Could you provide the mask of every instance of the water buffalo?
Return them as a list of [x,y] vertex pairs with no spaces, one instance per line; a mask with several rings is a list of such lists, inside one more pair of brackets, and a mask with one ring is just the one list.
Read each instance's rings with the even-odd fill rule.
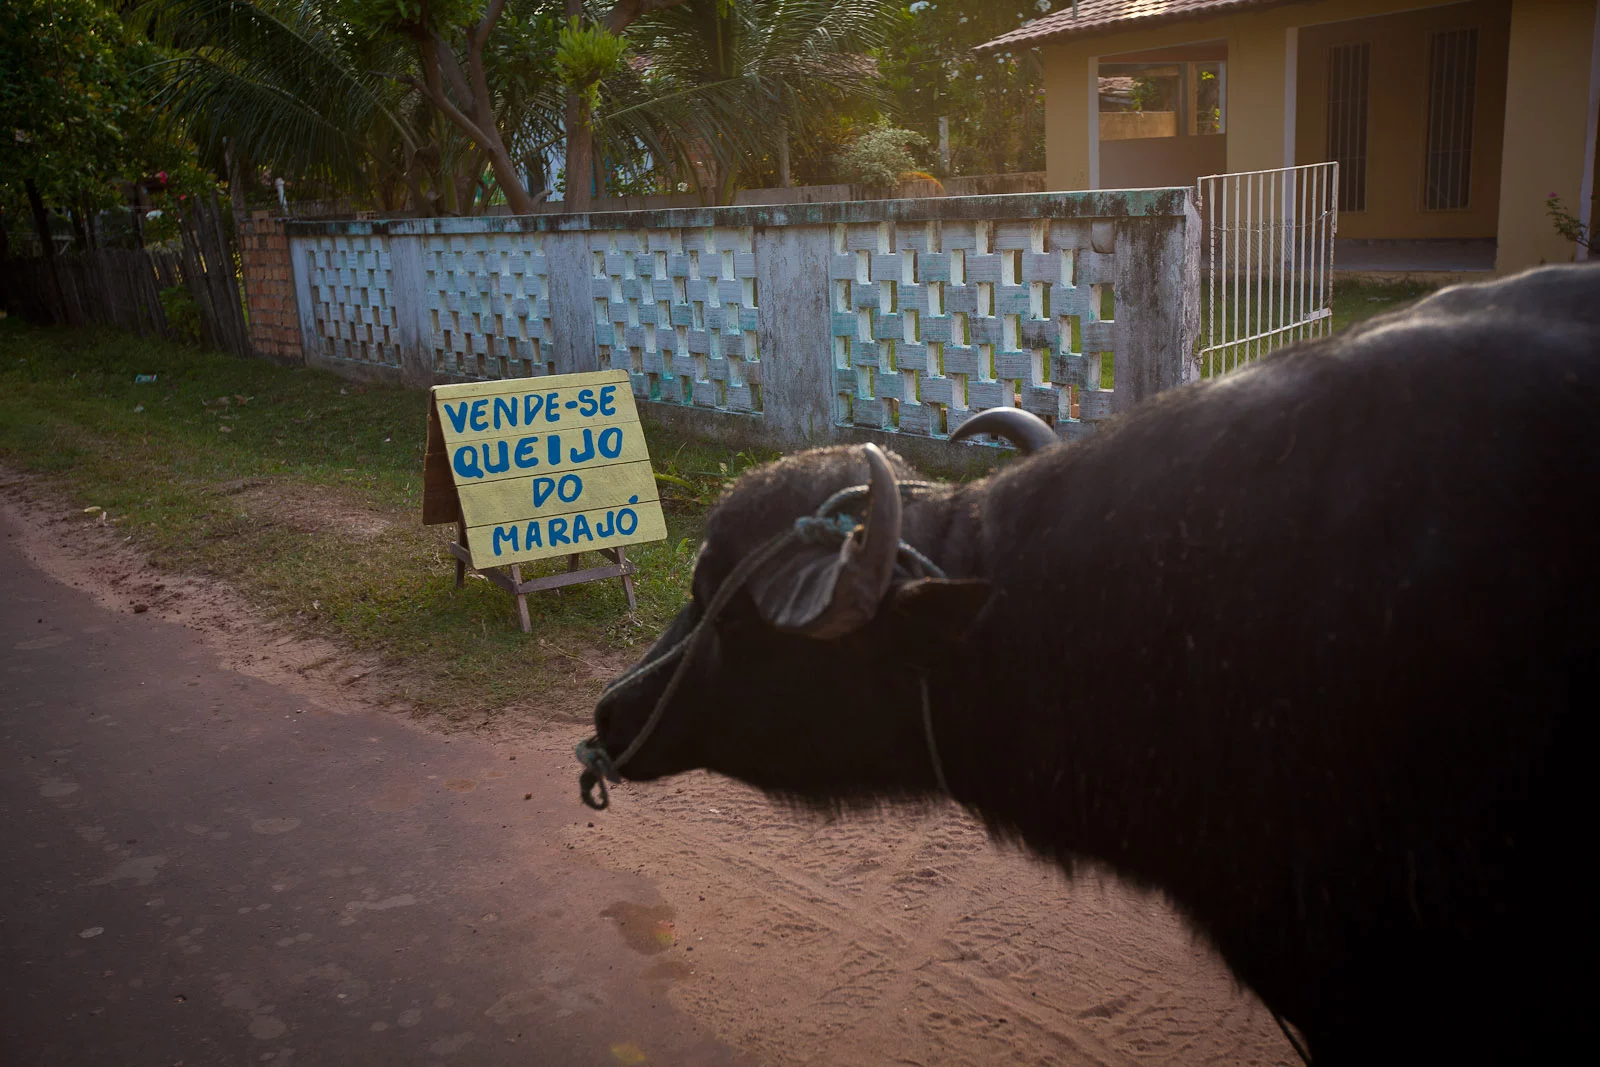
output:
[[688,604],[643,660],[606,689],[581,755],[595,769],[641,781],[706,767],[798,804],[837,809],[950,794],[993,832],[1065,867],[1089,858],[1165,895],[1217,949],[1240,981],[1299,1030],[1317,1063],[1555,1061],[1593,1036],[1594,906],[1577,854],[1591,790],[1590,724],[1600,700],[1600,265],[1567,265],[1443,291],[1332,338],[1293,346],[1236,375],[1167,392],[1069,447],[1019,411],[980,416],[963,429],[1006,436],[1028,456],[971,485],[927,484],[902,460],[868,445],[804,451],[745,474],[711,513]]

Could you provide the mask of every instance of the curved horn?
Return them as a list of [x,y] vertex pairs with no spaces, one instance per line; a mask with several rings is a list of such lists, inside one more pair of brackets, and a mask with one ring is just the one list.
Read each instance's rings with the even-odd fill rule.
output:
[[892,582],[900,542],[902,510],[898,484],[887,458],[876,445],[866,444],[863,450],[869,470],[869,499],[865,524],[834,553],[806,547],[775,564],[768,572],[751,578],[750,589],[764,617],[780,630],[822,639],[840,637],[861,628],[874,617]]
[[[847,557],[846,565],[860,572],[863,592],[871,597],[870,604],[874,609],[890,586],[901,540],[902,504],[896,478],[886,457],[876,444],[869,443],[863,447],[870,471],[869,506],[860,550],[852,560]],[[848,541],[845,547],[847,555],[851,546]]]
[[1050,425],[1036,415],[1018,408],[1001,407],[986,410],[962,423],[949,439],[954,442],[985,433],[1002,439],[1013,445],[1024,456],[1061,443]]

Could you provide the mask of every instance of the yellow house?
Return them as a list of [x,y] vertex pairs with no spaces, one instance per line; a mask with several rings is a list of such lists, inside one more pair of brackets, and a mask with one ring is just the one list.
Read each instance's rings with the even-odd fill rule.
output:
[[1587,225],[1594,213],[1600,90],[1600,4],[1592,0],[1080,0],[981,47],[997,53],[1037,47],[1045,73],[1048,188],[1064,190],[1182,185],[1206,174],[1253,171],[1338,160],[1341,243],[1381,262],[1385,247],[1437,262],[1408,265],[1509,270],[1585,257],[1585,251],[1557,235],[1546,212],[1552,192]]

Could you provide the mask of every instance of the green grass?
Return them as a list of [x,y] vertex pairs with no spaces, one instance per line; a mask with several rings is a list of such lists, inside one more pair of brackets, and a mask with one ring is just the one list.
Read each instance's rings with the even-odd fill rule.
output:
[[[1336,279],[1333,283],[1331,302],[1331,332],[1337,333],[1378,314],[1402,307],[1435,290],[1436,286],[1414,282],[1380,283]],[[1266,354],[1261,346],[1241,345],[1227,359],[1244,358]],[[1199,344],[1205,346],[1210,311],[1202,292],[1202,317]],[[1211,367],[1202,365],[1203,377],[1211,377]]]
[[[534,634],[517,630],[511,598],[482,580],[454,589],[454,562],[444,549],[455,528],[420,525],[426,398],[416,390],[358,385],[326,373],[245,360],[111,331],[35,329],[9,318],[0,322],[0,458],[66,496],[74,507],[97,506],[165,568],[223,578],[279,619],[402,665],[428,680],[416,697],[423,708],[487,711],[533,694],[560,672],[542,671],[551,656],[583,658],[586,648],[621,649],[651,640],[682,604],[706,511],[730,476],[777,453],[734,452],[691,442],[661,427],[648,426],[668,522],[668,541],[628,549],[639,565],[637,612],[629,615],[619,581],[590,583],[530,597]],[[312,531],[279,501],[309,498],[333,520]],[[346,508],[359,518],[388,520],[388,528],[366,538],[336,521]],[[524,577],[564,570],[565,557],[524,567]],[[153,384],[134,384],[144,373],[158,376]]]
[[[616,580],[530,596],[534,633],[519,633],[510,597],[482,580],[454,589],[454,562],[445,549],[454,527],[423,527],[420,521],[426,397],[416,390],[358,385],[327,373],[229,357],[111,331],[38,329],[0,319],[0,460],[36,476],[79,508],[94,505],[165,568],[222,578],[282,622],[393,662],[424,682],[412,695],[423,710],[488,714],[569,677],[571,663],[591,649],[628,650],[652,639],[683,603],[707,510],[731,476],[778,453],[713,447],[646,423],[670,532],[667,541],[628,549],[639,564],[637,612],[630,614]],[[1427,287],[1337,284],[1333,305],[1336,330],[1417,298]],[[307,499],[331,520],[310,527],[281,502]],[[345,514],[388,521],[380,533],[337,521]],[[565,567],[565,558],[525,566],[524,576],[553,573]],[[150,374],[156,382],[135,385],[135,376]]]

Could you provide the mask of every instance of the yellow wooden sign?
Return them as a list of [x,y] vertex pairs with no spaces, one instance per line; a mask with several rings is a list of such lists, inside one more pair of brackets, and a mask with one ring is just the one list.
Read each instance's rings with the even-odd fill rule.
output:
[[423,521],[430,523],[458,521],[464,525],[472,566],[480,570],[542,558],[610,549],[666,538],[667,531],[641,425],[625,370],[435,386],[431,393]]

